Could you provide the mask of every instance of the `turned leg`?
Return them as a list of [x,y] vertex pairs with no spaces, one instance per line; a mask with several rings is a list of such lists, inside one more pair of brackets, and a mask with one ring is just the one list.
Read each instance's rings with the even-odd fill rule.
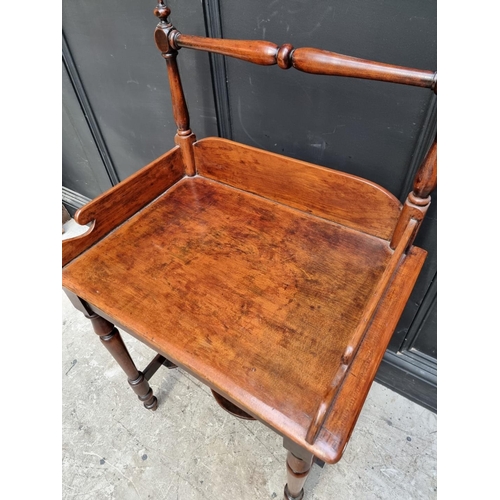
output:
[[137,369],[116,327],[112,323],[97,315],[91,314],[86,316],[91,320],[95,332],[100,338],[103,344],[127,375],[129,384],[137,395],[139,400],[143,402],[145,409],[156,410],[158,404],[157,399],[154,395],[144,374]]
[[299,458],[290,451],[288,451],[286,464],[287,468],[287,483],[284,490],[284,500],[302,500],[304,496],[304,491],[303,487],[311,468],[314,456],[305,451],[301,454],[303,458]]

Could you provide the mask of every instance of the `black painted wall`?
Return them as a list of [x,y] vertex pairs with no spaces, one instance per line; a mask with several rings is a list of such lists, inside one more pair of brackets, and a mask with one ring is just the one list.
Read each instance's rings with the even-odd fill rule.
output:
[[[433,137],[436,126],[436,103],[432,91],[386,83],[305,74],[298,71],[252,65],[238,60],[182,49],[178,58],[193,129],[198,138],[215,135],[365,177],[383,185],[403,201],[411,188],[412,177]],[[154,1],[119,0],[75,2],[63,0],[64,57],[63,86],[64,133],[63,140],[63,187],[91,198],[125,178],[173,146],[175,133],[164,63],[155,46],[152,36],[156,21],[153,15]],[[292,0],[215,1],[179,0],[169,2],[172,22],[182,33],[244,39],[266,39],[279,44],[287,42],[297,47],[316,47],[362,58],[425,69],[436,70],[436,0]],[[378,380],[430,409],[436,408],[436,195],[433,204],[416,243],[430,252],[425,267],[394,335],[378,375]]]

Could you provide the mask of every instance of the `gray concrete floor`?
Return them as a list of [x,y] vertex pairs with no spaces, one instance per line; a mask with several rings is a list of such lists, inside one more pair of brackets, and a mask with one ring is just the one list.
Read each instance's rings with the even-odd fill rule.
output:
[[[183,371],[161,368],[150,381],[160,403],[157,412],[146,411],[129,387],[124,375],[93,332],[90,323],[74,308],[63,293],[62,304],[63,451],[62,470],[64,499],[169,500],[231,500],[282,499],[285,480],[285,451],[280,437],[260,423],[239,420],[228,414],[217,405],[208,388]],[[372,387],[343,458],[337,465],[314,466],[306,484],[305,500],[383,499],[387,500],[436,499],[436,415],[376,383]],[[140,370],[147,365],[155,353],[125,333],[124,340]],[[73,229],[64,236],[74,235]]]

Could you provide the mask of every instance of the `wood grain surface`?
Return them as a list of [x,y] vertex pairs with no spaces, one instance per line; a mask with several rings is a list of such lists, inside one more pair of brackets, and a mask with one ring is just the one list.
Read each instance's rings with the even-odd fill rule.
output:
[[[432,72],[360,59],[313,48],[300,48],[263,41],[238,41],[206,38],[181,34],[167,21],[171,10],[160,0],[155,12],[160,20],[155,33],[156,44],[166,60],[178,146],[82,208],[75,217],[80,224],[93,224],[86,234],[63,242],[63,286],[76,305],[98,325],[106,325],[101,339],[123,367],[141,400],[154,401],[147,380],[166,358],[170,367],[180,366],[212,388],[222,406],[242,416],[259,419],[297,445],[301,457],[288,454],[289,485],[285,488],[285,498],[298,498],[314,456],[330,464],[341,458],[392,334],[424,262],[426,251],[410,246],[430,202],[429,193],[436,187],[436,144],[415,177],[414,189],[403,207],[390,192],[365,179],[218,138],[197,140],[189,127],[189,116],[175,57],[181,46],[231,56],[261,65],[274,65],[312,73],[372,79],[437,89],[437,74]],[[115,324],[160,353],[143,374],[138,372],[123,348]]]
[[386,239],[390,238],[400,213],[401,205],[393,195],[378,185],[362,178],[255,148],[224,139],[214,138],[205,138],[194,144],[197,169],[201,176],[211,178],[246,191],[254,193],[358,230]]
[[181,179],[169,192],[63,269],[63,286],[112,317],[120,318],[120,323],[175,363],[186,368],[245,411],[267,422],[291,430],[295,439],[305,432],[341,358],[364,309],[392,253],[387,242],[221,184],[198,177]]
[[62,265],[65,265],[153,200],[180,179],[185,174],[180,149],[175,147],[128,178],[96,198],[77,211],[74,217],[77,223],[83,225],[92,224],[89,230],[81,236],[62,241]]
[[340,387],[327,420],[315,443],[315,455],[330,463],[336,463],[341,457],[347,445],[385,352],[388,344],[409,298],[414,285],[424,263],[427,252],[417,247],[412,247],[406,255],[402,257],[401,263],[395,276],[383,298],[367,333],[341,387]]

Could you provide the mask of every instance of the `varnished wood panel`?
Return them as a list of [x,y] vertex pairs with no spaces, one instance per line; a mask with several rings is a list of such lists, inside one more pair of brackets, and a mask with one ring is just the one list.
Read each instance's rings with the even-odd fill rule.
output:
[[384,297],[363,342],[339,391],[331,412],[317,441],[317,445],[321,452],[318,456],[329,463],[335,463],[341,458],[356,423],[388,344],[412,290],[415,282],[426,258],[427,252],[417,247],[412,247],[403,261],[392,283]]
[[200,177],[183,180],[127,224],[119,228],[63,270],[63,285],[111,317],[118,317],[121,324],[177,364],[184,367],[246,411],[294,436],[304,435],[317,406],[341,361],[341,356],[392,253],[387,242]]
[[195,156],[198,172],[202,175],[250,192],[272,199],[361,231],[386,239],[391,236],[400,212],[400,203],[392,194],[376,184],[361,178],[333,170],[236,143],[228,140],[215,138],[206,138],[195,143]]
[[184,171],[180,150],[177,146],[128,178],[96,198],[76,212],[75,219],[79,224],[85,225],[94,221],[89,231],[78,237],[63,241],[63,266],[69,262],[154,199],[180,179],[182,178]]

